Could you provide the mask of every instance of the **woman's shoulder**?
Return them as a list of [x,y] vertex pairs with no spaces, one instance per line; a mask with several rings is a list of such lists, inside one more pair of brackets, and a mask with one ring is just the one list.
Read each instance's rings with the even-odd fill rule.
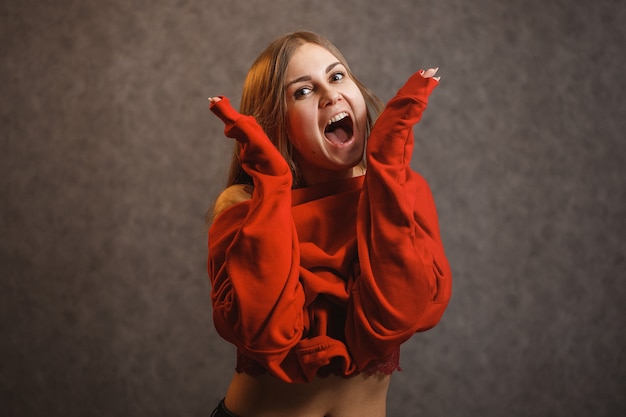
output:
[[245,184],[236,184],[228,187],[220,193],[216,200],[213,211],[213,217],[215,218],[224,211],[234,205],[251,199],[253,188],[251,185]]

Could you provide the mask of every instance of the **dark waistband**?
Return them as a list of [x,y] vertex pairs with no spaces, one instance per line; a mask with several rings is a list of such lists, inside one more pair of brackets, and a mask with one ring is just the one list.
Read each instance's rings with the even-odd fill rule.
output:
[[213,411],[210,417],[238,417],[229,410],[226,408],[224,399],[222,399],[218,405]]

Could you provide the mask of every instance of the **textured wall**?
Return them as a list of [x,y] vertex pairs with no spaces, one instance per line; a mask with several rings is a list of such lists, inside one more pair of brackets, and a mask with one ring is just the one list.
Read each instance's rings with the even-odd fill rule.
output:
[[317,30],[338,43],[358,76],[386,100],[414,70],[438,65],[443,79],[418,130],[414,166],[430,181],[438,204],[444,241],[455,274],[454,297],[440,327],[416,336],[403,347],[402,372],[395,376],[390,394],[389,416],[471,417],[476,416],[620,416],[626,414],[625,313],[626,196],[625,7],[621,1],[539,0],[517,1],[484,0],[312,1],[151,1],[5,0],[0,7],[0,415],[14,416],[206,416],[225,391],[233,365],[233,350],[213,331],[205,266],[204,212],[223,185],[230,144],[221,134],[221,124],[206,111],[208,95],[229,94],[237,104],[243,78],[253,59],[276,35],[299,28]]

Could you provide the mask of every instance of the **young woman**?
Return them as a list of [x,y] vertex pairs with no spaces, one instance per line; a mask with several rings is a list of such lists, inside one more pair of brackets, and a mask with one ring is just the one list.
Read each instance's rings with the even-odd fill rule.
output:
[[399,368],[399,347],[416,332],[429,329],[440,320],[451,294],[451,273],[442,245],[434,202],[426,181],[409,167],[413,146],[413,125],[420,120],[430,94],[439,82],[436,68],[418,72],[409,79],[372,125],[381,107],[377,98],[355,78],[343,56],[327,39],[309,32],[296,32],[274,40],[254,63],[246,77],[240,112],[234,111],[226,97],[210,97],[210,108],[225,124],[225,135],[237,141],[228,186],[216,200],[209,236],[209,273],[211,281],[214,323],[219,334],[237,347],[237,368],[225,397],[212,415],[251,417],[385,417],[387,391],[392,373]]

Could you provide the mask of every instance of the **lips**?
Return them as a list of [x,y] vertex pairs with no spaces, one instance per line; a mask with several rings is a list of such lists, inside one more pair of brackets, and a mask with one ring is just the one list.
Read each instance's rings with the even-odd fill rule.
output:
[[328,122],[324,130],[324,136],[331,143],[339,145],[349,142],[353,137],[353,123],[352,119],[348,113],[344,111],[333,116]]

